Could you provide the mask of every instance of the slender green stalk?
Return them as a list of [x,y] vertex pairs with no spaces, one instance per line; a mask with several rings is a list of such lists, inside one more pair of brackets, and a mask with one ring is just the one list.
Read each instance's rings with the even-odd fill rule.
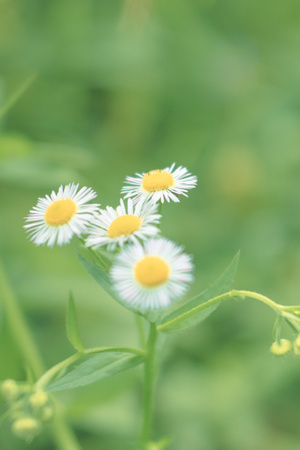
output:
[[94,354],[108,352],[125,352],[143,356],[145,355],[145,351],[144,350],[131,347],[113,346],[109,347],[98,347],[87,349],[86,349],[84,353],[88,355],[89,354]]
[[35,343],[27,326],[25,319],[7,279],[0,260],[0,298],[6,314],[6,319],[8,323],[10,332],[20,351],[25,363],[29,366],[35,378],[37,378],[41,376],[45,370]]
[[243,298],[248,297],[259,301],[267,305],[273,309],[276,313],[280,313],[282,314],[285,308],[283,305],[278,304],[267,297],[263,295],[254,292],[242,290],[233,290],[213,298],[197,306],[175,318],[156,327],[158,332],[163,332],[171,326],[175,325],[183,320],[188,318],[192,316],[196,313],[206,309],[208,307],[226,300],[234,298]]
[[28,89],[36,79],[37,78],[37,74],[35,72],[34,74],[27,78],[22,84],[19,88],[8,100],[0,110],[0,121],[5,115],[15,104],[22,96]]
[[[108,268],[109,269],[106,263],[105,262],[97,252],[90,247],[86,247],[91,253],[98,261],[98,262],[102,268],[105,272],[108,272]],[[84,238],[80,237],[78,237],[78,238],[83,245],[85,246],[85,242]]]
[[70,427],[66,424],[64,420],[62,420],[64,413],[61,404],[56,401],[55,404],[56,413],[54,419],[53,427],[54,431],[54,435],[53,438],[56,444],[58,450],[83,450],[76,437]]
[[148,340],[147,345],[147,354],[144,365],[144,381],[143,404],[143,418],[141,436],[141,444],[144,445],[149,441],[151,437],[153,417],[153,391],[155,375],[155,346],[157,338],[157,331],[155,323],[150,323],[150,328]]
[[146,344],[146,340],[144,327],[143,324],[141,315],[135,314],[134,313],[137,326],[139,336],[140,344],[140,345],[144,348]]
[[[44,366],[35,343],[32,337],[29,329],[12,290],[11,290],[0,260],[0,298],[6,313],[6,317],[12,336],[16,343],[26,363],[35,377],[36,378],[40,377],[44,370]],[[53,426],[54,435],[54,439],[57,445],[60,450],[81,450],[81,447],[72,431],[65,422],[62,413],[61,408],[58,408]]]
[[283,306],[281,307],[285,310],[283,311],[291,312],[296,315],[300,314],[300,305],[294,305],[292,306]]
[[276,312],[278,312],[285,308],[284,307],[284,306],[280,304],[278,304],[267,297],[261,294],[255,292],[243,290],[235,290],[231,291],[233,297],[235,296],[246,297],[250,298],[255,299],[264,303],[270,307]]

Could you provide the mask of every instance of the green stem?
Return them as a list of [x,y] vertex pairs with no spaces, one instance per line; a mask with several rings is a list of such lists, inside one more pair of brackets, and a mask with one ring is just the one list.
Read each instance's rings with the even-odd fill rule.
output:
[[4,270],[0,260],[0,296],[6,315],[6,319],[8,323],[11,334],[18,347],[25,362],[30,368],[35,378],[38,378],[45,370],[37,348],[29,330],[22,312],[12,291],[9,283],[4,272]]
[[61,404],[56,401],[55,406],[56,413],[55,415],[53,424],[54,434],[53,438],[56,444],[58,450],[83,450],[72,430],[70,428],[62,419],[64,414]]
[[88,249],[91,253],[98,261],[102,268],[105,272],[108,272],[109,268],[105,262],[97,252],[90,247],[86,247],[84,238],[80,237],[77,238],[81,241],[80,242],[84,245],[84,247]]
[[246,297],[250,298],[255,299],[264,303],[270,307],[277,313],[284,309],[284,305],[278,304],[267,297],[261,294],[250,291],[242,290],[233,290],[231,292],[233,296],[237,296]]
[[[6,317],[12,336],[21,352],[23,358],[26,363],[35,377],[38,378],[44,371],[44,367],[38,350],[32,337],[22,312],[20,309],[16,299],[9,284],[0,261],[0,298],[6,313]],[[54,436],[57,446],[61,450],[82,450],[72,431],[65,422],[61,409],[58,409],[53,426]]]
[[140,341],[140,345],[144,348],[146,344],[146,341],[145,332],[142,320],[143,320],[141,316],[139,314],[135,314],[134,313],[137,326]]
[[8,100],[0,110],[0,121],[5,115],[15,104],[22,96],[32,84],[35,80],[37,78],[37,74],[35,73],[26,79],[19,88]]
[[145,351],[144,350],[131,347],[113,346],[109,347],[98,347],[87,349],[86,349],[84,353],[87,354],[92,354],[108,352],[124,352],[131,353],[144,356],[145,355]]
[[150,323],[150,328],[148,340],[147,345],[147,354],[144,365],[144,381],[143,404],[143,419],[141,435],[141,441],[142,445],[147,444],[151,437],[153,416],[153,392],[155,373],[155,346],[157,338],[157,331],[155,323]]
[[214,304],[227,300],[231,298],[241,298],[241,299],[246,297],[250,298],[255,299],[267,305],[273,309],[277,313],[283,313],[285,306],[278,304],[267,297],[263,295],[254,292],[242,290],[233,290],[213,298],[197,306],[175,318],[156,327],[158,332],[163,332],[171,326],[175,325],[183,320],[188,318]]

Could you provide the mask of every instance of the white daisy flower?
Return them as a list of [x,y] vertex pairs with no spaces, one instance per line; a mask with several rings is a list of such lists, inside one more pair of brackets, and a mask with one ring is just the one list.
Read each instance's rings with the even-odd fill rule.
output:
[[157,204],[150,202],[138,202],[134,207],[132,199],[128,199],[127,206],[127,211],[123,200],[121,198],[120,203],[116,210],[111,207],[107,206],[105,210],[100,210],[100,213],[95,216],[89,228],[89,235],[86,240],[86,246],[91,247],[95,249],[106,244],[109,251],[113,251],[118,246],[122,247],[125,243],[132,242],[138,242],[138,239],[144,240],[157,234],[159,230],[154,224],[159,222],[161,215],[157,213]]
[[46,195],[45,198],[39,198],[37,205],[33,208],[25,220],[29,223],[23,226],[29,233],[31,239],[36,245],[47,244],[50,248],[56,243],[59,245],[68,244],[74,234],[78,236],[87,231],[87,226],[100,205],[96,204],[88,204],[86,203],[96,197],[96,193],[91,188],[83,187],[78,191],[79,185],[73,183],[64,187],[60,186],[57,195],[53,190],[50,196]]
[[181,297],[188,288],[188,285],[193,279],[192,271],[193,267],[190,256],[182,252],[182,248],[174,243],[164,238],[152,239],[143,243],[137,243],[125,249],[117,256],[116,260],[111,269],[110,275],[115,290],[120,298],[128,305],[142,312],[163,308],[167,308],[175,300]]
[[174,162],[171,167],[168,167],[162,170],[154,170],[147,173],[137,174],[137,177],[126,177],[125,183],[129,184],[123,187],[121,193],[126,194],[124,198],[134,197],[134,202],[151,198],[154,202],[161,201],[161,202],[173,200],[175,202],[179,202],[178,195],[183,195],[187,197],[186,191],[195,187],[197,183],[197,177],[190,174],[187,169],[181,166],[174,170],[175,166]]

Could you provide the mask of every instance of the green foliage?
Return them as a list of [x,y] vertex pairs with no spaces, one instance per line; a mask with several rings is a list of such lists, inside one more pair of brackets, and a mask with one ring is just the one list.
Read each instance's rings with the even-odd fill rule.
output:
[[[2,108],[31,74],[38,69],[38,78],[2,119],[0,138],[1,256],[17,296],[47,363],[63,360],[70,351],[64,329],[66,298],[71,288],[80,307],[80,327],[86,342],[100,343],[137,342],[137,334],[130,313],[111,300],[101,302],[102,291],[89,280],[74,255],[77,243],[61,248],[34,248],[24,236],[23,219],[38,198],[73,180],[97,190],[101,207],[118,205],[122,179],[136,172],[162,168],[175,161],[199,176],[199,187],[177,205],[163,205],[162,233],[185,246],[193,254],[196,268],[195,296],[213,278],[217,268],[225,266],[238,247],[244,256],[236,280],[238,285],[264,293],[284,304],[297,303],[299,296],[300,247],[299,142],[299,85],[300,1],[294,0],[281,2],[241,0],[137,1],[153,5],[149,16],[136,12],[133,20],[122,18],[124,1],[88,0],[36,1],[2,0],[0,19],[0,103]],[[268,309],[251,301],[225,306],[200,325],[171,338],[174,352],[164,351],[165,362],[157,392],[160,400],[159,428],[176,432],[171,450],[228,449],[298,450],[300,438],[299,358],[277,363],[269,352],[273,320]],[[102,396],[95,397],[94,385],[68,392],[67,419],[78,425],[84,450],[132,449],[131,443],[140,417],[132,393],[133,382],[128,371],[127,384],[118,400],[119,377],[106,378],[98,388]],[[24,379],[25,362],[16,348],[2,310],[0,314],[0,378]],[[0,448],[7,450],[24,450],[24,443],[13,438],[9,425],[0,432]],[[48,442],[39,440],[30,444],[33,450],[49,447]],[[76,402],[85,404],[85,413],[71,410]],[[283,320],[283,333],[290,332]],[[106,396],[108,385],[112,397]]]
[[65,374],[55,382],[49,384],[45,389],[49,392],[56,392],[61,390],[65,390],[87,385],[99,380],[116,374],[122,371],[127,370],[138,365],[143,362],[144,356],[134,355],[124,352],[113,352],[109,353],[102,353],[87,357],[87,360],[69,369],[66,374]]
[[79,330],[74,300],[72,294],[73,293],[70,293],[67,312],[66,321],[66,329],[68,338],[73,347],[80,352],[84,351],[84,347],[81,338]]
[[159,322],[160,318],[164,313],[163,310],[152,311],[150,310],[143,314],[136,308],[121,300],[113,289],[112,284],[106,271],[90,258],[83,256],[83,252],[78,254],[79,259],[84,267],[87,271],[102,288],[102,289],[108,293],[111,298],[115,300],[124,307],[129,310],[139,315],[144,316],[148,320],[152,322]]
[[[212,286],[199,295],[189,301],[179,308],[164,317],[159,327],[160,330],[164,332],[177,332],[189,327],[194,326],[204,320],[219,306],[219,302],[217,302],[207,306],[203,303],[215,298],[228,291],[235,277],[238,265],[239,257],[239,252],[238,252],[228,267]],[[204,308],[200,308],[202,304]]]
[[110,281],[109,276],[100,266],[90,259],[88,259],[81,254],[78,254],[78,258],[86,270],[102,288],[111,298],[115,300],[123,306],[132,311],[138,314],[140,314],[136,309],[127,305],[123,304],[113,289]]

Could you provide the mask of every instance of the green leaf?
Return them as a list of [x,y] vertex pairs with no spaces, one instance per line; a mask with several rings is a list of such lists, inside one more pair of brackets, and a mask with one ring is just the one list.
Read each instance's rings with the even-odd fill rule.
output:
[[105,353],[101,353],[88,357],[88,359],[78,365],[73,367],[57,381],[51,383],[46,387],[46,391],[50,392],[54,392],[62,390],[72,389],[78,387],[87,385],[106,377],[114,375],[120,372],[131,368],[138,365],[143,362],[144,358],[143,356],[136,355],[132,355],[132,353],[124,352],[109,352]]
[[160,323],[161,319],[164,315],[164,311],[160,310],[153,310],[147,311],[143,313],[133,306],[131,306],[121,300],[116,293],[113,288],[108,274],[95,261],[90,259],[90,255],[88,255],[88,259],[83,253],[83,250],[87,250],[82,248],[81,253],[78,253],[78,257],[80,261],[86,270],[103,289],[109,296],[115,300],[124,307],[129,310],[141,316],[145,317],[145,319],[151,322]]
[[103,289],[109,296],[115,300],[120,304],[126,308],[137,314],[142,315],[137,309],[129,305],[121,300],[113,289],[110,282],[109,275],[98,265],[94,262],[88,259],[81,254],[78,254],[79,259],[82,264],[87,271],[94,279]]
[[66,326],[67,336],[70,342],[73,346],[74,348],[80,352],[84,352],[84,347],[81,338],[79,330],[74,300],[72,294],[73,293],[70,293],[66,320]]
[[235,276],[238,265],[239,257],[239,251],[235,256],[231,263],[225,271],[212,286],[180,307],[165,316],[162,321],[158,329],[161,327],[160,331],[167,332],[176,332],[197,324],[204,320],[218,307],[219,303],[217,302],[197,311],[193,314],[186,316],[187,313],[205,302],[222,294],[229,290]]

